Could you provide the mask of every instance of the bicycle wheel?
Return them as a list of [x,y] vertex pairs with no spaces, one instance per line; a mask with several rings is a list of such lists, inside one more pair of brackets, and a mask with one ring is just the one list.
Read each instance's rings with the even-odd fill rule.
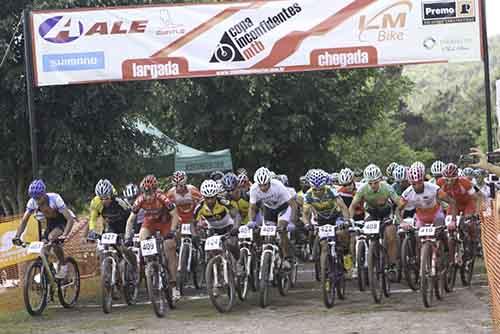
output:
[[182,296],[183,294],[184,296],[184,287],[188,278],[188,260],[190,248],[185,244],[182,244],[180,252],[181,256],[179,260],[180,262],[180,271],[177,272],[177,285]]
[[107,257],[102,260],[101,269],[101,280],[102,302],[103,313],[110,313],[112,308],[113,292],[112,278],[113,264],[113,260],[109,257]]
[[437,251],[436,258],[436,276],[434,280],[434,285],[435,295],[438,300],[444,299],[445,293],[445,288],[447,280],[447,274],[446,276],[448,266],[447,262],[448,262],[444,252],[444,244],[442,241],[438,241]]
[[314,260],[315,277],[316,281],[320,282],[321,280],[320,275],[321,267],[320,262],[320,258]]
[[421,290],[424,306],[428,308],[432,306],[434,297],[434,290],[433,292],[435,286],[434,281],[434,277],[432,274],[432,245],[427,242],[422,246],[421,253],[422,253],[421,258]]
[[373,298],[376,303],[380,303],[382,298],[384,281],[383,276],[383,270],[385,269],[380,266],[381,262],[380,245],[378,241],[370,241],[368,253],[368,272],[371,290]]
[[126,261],[124,261],[123,271],[124,269],[123,278],[124,276],[123,293],[125,301],[128,305],[132,305],[136,304],[139,288],[140,273],[137,272],[137,266],[133,266]]
[[71,308],[75,306],[79,296],[80,290],[80,275],[78,266],[76,261],[73,258],[69,257],[66,260],[66,264],[68,268],[68,272],[66,278],[63,280],[58,282],[58,297],[61,305],[65,308]]
[[335,266],[332,265],[332,260],[329,254],[322,257],[321,260],[321,287],[323,298],[324,305],[328,308],[330,308],[334,306],[336,292],[335,289],[335,277],[336,273],[335,270]]
[[363,242],[359,242],[358,245],[356,252],[356,259],[357,273],[358,287],[360,291],[365,291],[365,290],[368,286],[368,271],[366,267],[365,269],[365,265],[366,259],[365,260],[366,254],[365,243]]
[[292,288],[296,287],[298,278],[298,262],[296,257],[293,257],[291,263],[292,269],[290,275],[290,283]]
[[23,294],[25,306],[28,313],[33,316],[38,316],[42,314],[48,303],[48,293],[49,287],[47,277],[41,259],[37,259],[28,266],[24,277]]
[[270,284],[271,286],[270,277],[270,270],[272,258],[271,254],[268,252],[263,255],[262,267],[260,269],[261,274],[260,285],[259,289],[260,293],[259,299],[261,307],[264,308],[268,306],[270,301]]
[[463,263],[460,269],[460,274],[463,287],[464,286],[471,286],[472,277],[474,269],[476,254],[475,250],[477,247],[475,243],[469,240],[464,241],[464,250]]
[[291,278],[290,280],[291,272],[289,271],[284,271],[280,268],[278,271],[277,276],[276,274],[278,281],[278,290],[281,296],[285,296],[288,294],[291,284]]
[[157,316],[161,318],[165,316],[166,310],[166,304],[164,296],[164,289],[160,271],[160,267],[159,263],[153,261],[146,264],[146,279],[148,292],[150,300],[153,306],[154,311]]
[[[206,274],[207,292],[212,303],[217,310],[222,313],[229,312],[233,307],[235,300],[235,289],[232,269],[230,268],[231,264],[228,262],[224,265],[222,256],[218,255],[210,259],[206,268]],[[224,267],[226,267],[227,275],[224,272]],[[226,276],[229,281],[224,281]]]
[[239,265],[244,271],[237,276],[237,292],[240,299],[242,301],[246,300],[250,284],[250,274],[247,270],[248,266],[250,260],[248,252],[246,249],[242,249],[240,255],[239,261]]
[[204,255],[200,249],[199,248],[195,248],[193,253],[192,262],[191,264],[192,268],[193,282],[196,289],[198,290],[202,288],[205,276],[205,271],[206,265],[204,257]]
[[336,269],[335,272],[335,276],[333,276],[335,281],[335,288],[337,293],[337,297],[341,300],[345,300],[345,293],[346,285],[345,270],[344,265],[343,258],[339,257],[337,257],[334,262],[335,262],[334,265]]
[[256,292],[258,290],[259,286],[259,266],[257,262],[257,257],[256,253],[252,251],[251,254],[251,265],[250,263],[251,270],[250,274],[251,286],[252,291]]
[[419,287],[419,269],[417,264],[418,260],[416,254],[416,249],[413,240],[408,236],[403,240],[402,247],[401,256],[402,268],[405,279],[412,290],[416,291]]

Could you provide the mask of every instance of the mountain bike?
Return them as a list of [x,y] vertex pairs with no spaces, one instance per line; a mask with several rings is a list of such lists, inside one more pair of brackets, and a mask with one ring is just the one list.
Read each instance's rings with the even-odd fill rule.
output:
[[[321,254],[321,284],[324,304],[328,308],[334,307],[335,297],[337,295],[339,299],[345,299],[345,271],[343,259],[343,248],[339,246],[336,236],[336,230],[338,226],[327,224],[318,227],[318,234],[320,243],[326,243],[326,254]],[[321,246],[321,253],[325,249]]]
[[180,291],[183,296],[184,292],[184,285],[192,278],[195,289],[201,289],[203,284],[206,264],[204,251],[194,244],[191,228],[191,224],[181,224],[181,235],[179,251],[179,260],[177,270],[178,275],[177,282]]

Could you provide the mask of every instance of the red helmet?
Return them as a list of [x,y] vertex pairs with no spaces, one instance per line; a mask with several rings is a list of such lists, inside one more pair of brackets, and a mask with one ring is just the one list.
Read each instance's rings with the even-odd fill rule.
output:
[[158,186],[158,182],[155,176],[153,175],[148,175],[141,181],[140,186],[141,190],[144,191],[154,191],[156,190]]
[[238,182],[240,186],[244,186],[248,184],[249,180],[248,176],[245,174],[241,174],[239,175],[238,176]]
[[173,173],[172,182],[175,186],[180,185],[185,185],[187,182],[187,177],[186,172],[182,171],[176,171]]
[[410,167],[407,173],[407,178],[410,182],[415,183],[424,181],[424,177],[425,177],[423,169],[417,166]]
[[449,163],[443,168],[442,173],[443,177],[457,177],[458,175],[458,166],[453,163]]

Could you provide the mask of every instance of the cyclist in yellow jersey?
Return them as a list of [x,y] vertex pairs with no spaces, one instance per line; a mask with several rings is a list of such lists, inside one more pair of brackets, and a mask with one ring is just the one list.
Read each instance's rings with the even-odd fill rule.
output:
[[230,203],[233,208],[237,208],[241,219],[240,224],[245,225],[248,223],[249,197],[248,193],[241,189],[239,183],[238,177],[234,173],[226,173],[222,180],[222,184],[226,192],[225,199],[227,199]]
[[[90,231],[94,231],[96,228],[97,219],[102,216],[102,212],[104,207],[102,201],[100,197],[96,195],[92,200],[90,204],[90,209],[89,226],[88,226]],[[112,189],[113,191],[113,196],[117,196],[117,192],[113,185]],[[99,182],[103,182],[102,178]]]

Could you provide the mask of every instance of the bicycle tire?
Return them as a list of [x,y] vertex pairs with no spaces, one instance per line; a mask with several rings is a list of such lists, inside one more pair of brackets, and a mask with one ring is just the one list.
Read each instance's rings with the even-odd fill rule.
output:
[[[39,258],[29,265],[24,276],[23,289],[23,294],[25,306],[28,313],[33,316],[38,316],[42,314],[46,307],[48,302],[48,298],[49,286],[45,269],[43,265],[42,260]],[[35,307],[31,304],[30,297],[30,292],[34,293],[41,290],[42,293],[40,299],[40,304]],[[32,284],[39,284],[41,288],[34,289]],[[38,275],[39,282],[36,282],[36,276]]]

